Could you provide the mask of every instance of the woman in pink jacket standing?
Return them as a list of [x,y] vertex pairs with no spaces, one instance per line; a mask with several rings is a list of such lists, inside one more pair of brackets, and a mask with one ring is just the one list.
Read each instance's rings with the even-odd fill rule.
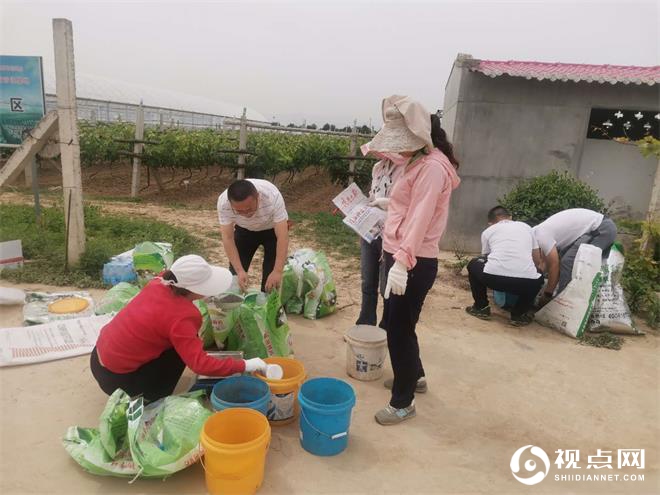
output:
[[392,389],[391,401],[374,416],[380,425],[393,425],[415,416],[414,393],[427,391],[415,328],[426,296],[435,281],[438,267],[439,241],[446,227],[451,193],[461,183],[457,174],[458,162],[436,115],[430,116],[423,106],[407,97],[394,95],[382,101],[384,125],[368,146],[370,150],[385,153],[398,153],[409,158],[391,192],[383,238],[384,264],[388,274],[385,295],[383,326],[387,332],[388,347],[394,375],[393,381],[386,381],[385,386]]

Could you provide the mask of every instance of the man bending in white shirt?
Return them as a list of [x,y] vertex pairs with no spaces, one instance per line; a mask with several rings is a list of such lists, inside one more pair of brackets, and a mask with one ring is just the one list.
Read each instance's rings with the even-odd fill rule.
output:
[[482,233],[482,256],[471,260],[467,267],[474,304],[466,308],[467,313],[481,319],[490,319],[491,314],[487,292],[488,288],[513,294],[518,296],[518,300],[511,310],[511,325],[522,326],[530,324],[534,317],[528,313],[532,307],[536,296],[542,287],[543,280],[534,263],[532,256],[534,241],[531,227],[522,222],[513,221],[509,212],[500,205],[491,209],[488,214],[489,227]]
[[234,181],[219,197],[217,205],[223,245],[231,266],[231,272],[237,275],[240,287],[245,291],[248,287],[248,270],[256,251],[261,245],[264,249],[263,269],[261,285],[261,291],[270,291],[280,285],[288,251],[288,216],[282,195],[275,185],[267,181],[258,179],[247,179]]
[[533,228],[535,239],[534,257],[537,264],[543,263],[548,275],[548,281],[540,302],[541,306],[548,302],[554,294],[562,292],[571,280],[573,267],[576,255],[580,245],[585,243],[594,245],[602,249],[603,258],[607,257],[610,249],[616,238],[617,228],[613,221],[602,214],[591,210],[580,208],[574,208],[558,212]]

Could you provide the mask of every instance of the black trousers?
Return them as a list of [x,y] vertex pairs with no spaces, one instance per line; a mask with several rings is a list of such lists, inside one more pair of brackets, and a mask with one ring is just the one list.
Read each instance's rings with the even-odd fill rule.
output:
[[96,348],[94,348],[90,358],[90,367],[93,375],[100,387],[106,394],[111,395],[117,388],[121,388],[131,397],[142,395],[146,402],[151,402],[172,394],[185,368],[184,363],[174,348],[165,351],[156,359],[145,364],[133,372],[121,374],[113,372],[102,366],[99,360]]
[[[265,291],[265,284],[268,277],[273,270],[276,258],[277,240],[274,229],[270,229],[263,231],[252,231],[235,225],[234,236],[235,244],[237,248],[243,270],[248,272],[252,260],[257,250],[262,245],[264,249],[264,255],[262,267],[262,273],[261,292]],[[230,270],[232,274],[236,274],[234,267],[230,265]]]
[[532,308],[534,301],[543,284],[543,277],[539,274],[538,279],[531,279],[501,276],[484,273],[485,264],[485,258],[479,257],[471,260],[467,266],[469,280],[475,307],[480,309],[489,305],[487,293],[488,288],[513,294],[518,295],[518,300],[511,311],[512,316],[520,316],[524,314]]
[[[384,302],[383,320],[381,326],[387,331],[387,341],[394,377],[390,406],[397,408],[407,407],[412,403],[417,380],[425,375],[420,356],[418,340],[415,330],[424,301],[436,278],[438,267],[437,259],[427,258],[417,258],[417,262],[414,268],[408,272],[408,280],[405,294],[401,296],[391,294]],[[393,256],[385,251],[384,259],[386,274],[394,263]]]
[[381,263],[382,253],[382,240],[380,237],[369,243],[361,238],[361,286],[362,294],[361,309],[356,324],[373,325],[377,325],[377,307],[379,296],[379,285],[381,295],[384,294],[386,280],[384,277],[383,264]]

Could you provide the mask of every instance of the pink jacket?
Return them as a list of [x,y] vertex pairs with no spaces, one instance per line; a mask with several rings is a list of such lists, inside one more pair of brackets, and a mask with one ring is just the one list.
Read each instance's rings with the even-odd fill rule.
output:
[[460,179],[448,158],[435,147],[430,153],[406,169],[396,182],[391,193],[383,237],[383,250],[391,254],[410,270],[415,266],[417,257],[430,258],[437,258],[439,251],[439,241],[446,228],[451,193],[460,183]]

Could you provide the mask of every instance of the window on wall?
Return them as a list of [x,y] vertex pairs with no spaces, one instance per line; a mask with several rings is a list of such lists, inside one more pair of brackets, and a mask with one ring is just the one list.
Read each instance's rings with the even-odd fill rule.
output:
[[587,137],[591,139],[609,139],[626,137],[631,140],[639,140],[646,136],[652,136],[660,140],[660,111],[593,108],[591,111]]

